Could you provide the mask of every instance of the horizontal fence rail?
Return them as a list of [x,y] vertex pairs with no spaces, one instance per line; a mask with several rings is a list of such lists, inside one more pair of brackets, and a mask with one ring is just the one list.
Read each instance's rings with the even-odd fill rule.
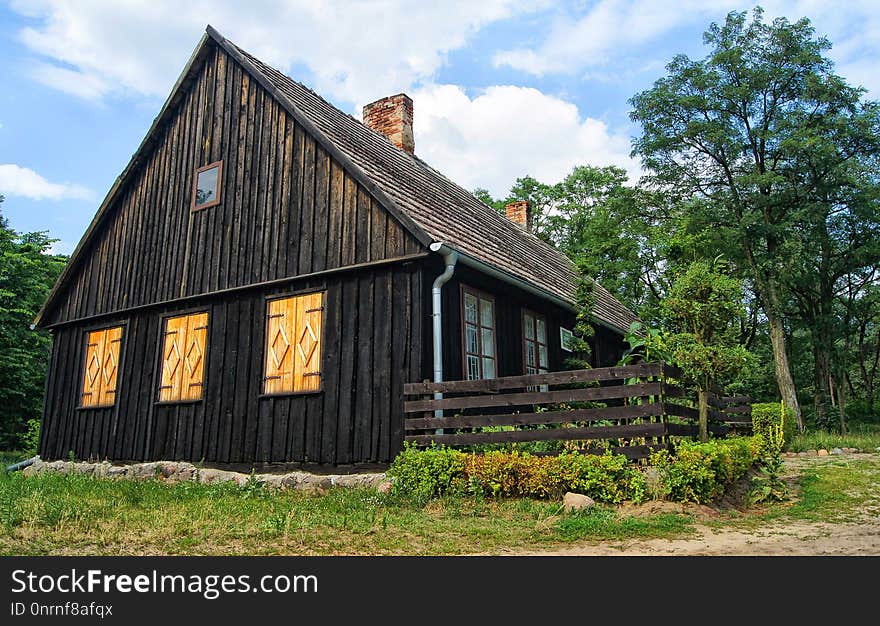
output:
[[[438,444],[456,446],[521,442],[556,441],[585,442],[578,447],[587,452],[604,450],[590,443],[604,440],[612,451],[633,458],[645,457],[655,450],[668,448],[670,436],[697,436],[698,411],[677,382],[683,376],[681,370],[666,363],[642,363],[634,365],[464,381],[410,383],[405,385],[405,440],[418,445]],[[749,397],[710,394],[710,433],[723,436],[733,424],[744,425],[751,420],[751,406]]]

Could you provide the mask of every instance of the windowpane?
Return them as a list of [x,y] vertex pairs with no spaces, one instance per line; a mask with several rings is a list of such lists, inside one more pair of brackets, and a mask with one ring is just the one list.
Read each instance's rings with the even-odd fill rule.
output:
[[481,329],[482,343],[482,355],[495,357],[494,350],[494,331],[491,329],[485,328]]
[[479,357],[470,355],[467,355],[467,380],[475,380],[480,378]]
[[466,352],[474,354],[479,354],[479,349],[477,337],[477,328],[469,325],[466,328]]
[[525,346],[526,350],[525,357],[526,355],[526,365],[533,367],[538,364],[536,362],[536,357],[535,344],[531,342],[526,342]]
[[490,358],[483,358],[483,378],[495,378],[495,363],[494,359]]
[[546,368],[548,363],[548,359],[547,350],[546,346],[542,345],[539,345],[539,366]]
[[545,322],[543,318],[537,318],[537,339],[540,343],[545,344],[547,343],[546,334],[546,327]]
[[525,338],[532,340],[535,338],[534,325],[534,319],[530,314],[525,314],[524,318]]
[[466,293],[464,298],[465,304],[465,319],[467,323],[478,324],[477,315],[477,298],[471,294]]
[[480,299],[481,325],[487,327],[494,328],[494,319],[493,304],[491,300],[484,299]]
[[197,172],[195,195],[193,202],[193,208],[198,209],[203,207],[215,205],[219,202],[220,164],[217,164]]

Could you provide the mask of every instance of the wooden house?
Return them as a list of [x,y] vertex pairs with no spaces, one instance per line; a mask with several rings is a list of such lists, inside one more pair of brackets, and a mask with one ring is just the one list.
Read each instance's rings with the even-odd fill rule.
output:
[[[364,107],[364,124],[337,109],[310,90],[254,58],[209,27],[147,135],[107,195],[35,322],[53,333],[53,341],[39,454],[44,458],[106,458],[118,461],[181,459],[216,464],[311,463],[349,465],[388,462],[402,446],[403,386],[405,382],[499,376],[565,368],[564,334],[574,323],[575,272],[568,259],[529,233],[527,205],[511,205],[506,219],[414,155],[411,100],[402,93]],[[612,364],[621,354],[621,336],[635,316],[600,286],[595,287],[596,364]]]

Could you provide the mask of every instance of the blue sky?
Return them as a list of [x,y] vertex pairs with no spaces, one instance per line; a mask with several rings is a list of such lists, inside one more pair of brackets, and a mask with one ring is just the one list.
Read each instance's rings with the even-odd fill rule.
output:
[[[344,111],[359,117],[362,104],[403,90],[414,98],[416,153],[467,189],[486,187],[497,196],[504,194],[517,177],[529,174],[545,182],[557,182],[576,164],[620,165],[637,178],[640,166],[629,158],[630,140],[637,131],[628,120],[628,99],[664,74],[664,66],[676,53],[703,56],[702,33],[712,21],[721,22],[729,10],[750,10],[756,3],[721,0],[599,0],[591,1],[449,0],[445,2],[269,0],[235,3],[216,0],[92,0],[85,2],[54,0],[0,0],[0,192],[7,197],[1,210],[17,231],[49,230],[59,252],[71,253],[103,198],[139,144],[208,23],[237,44],[317,91]],[[876,97],[880,84],[876,70],[880,55],[880,1],[832,2],[781,0],[761,3],[769,17],[810,18],[818,34],[830,38],[838,73]]]

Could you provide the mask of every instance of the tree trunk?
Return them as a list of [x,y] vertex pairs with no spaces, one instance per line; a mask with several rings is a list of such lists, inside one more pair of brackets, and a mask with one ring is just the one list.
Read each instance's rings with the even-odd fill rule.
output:
[[709,442],[708,428],[709,392],[701,389],[698,392],[699,422],[699,437],[701,442]]
[[804,432],[804,426],[800,408],[797,398],[796,389],[791,373],[786,348],[786,343],[782,319],[767,307],[766,312],[770,329],[770,337],[774,356],[776,377],[781,396],[787,406],[794,411],[799,432]]
[[824,338],[818,328],[812,333],[813,351],[813,382],[814,386],[813,397],[815,423],[822,426],[829,425],[829,404],[833,405],[833,399],[829,399],[828,381],[830,380],[830,357],[823,344]]
[[847,435],[847,426],[845,414],[845,391],[843,386],[837,385],[834,383],[833,378],[829,378],[829,385],[833,391],[836,391],[837,400],[837,404],[839,412],[841,435]]

